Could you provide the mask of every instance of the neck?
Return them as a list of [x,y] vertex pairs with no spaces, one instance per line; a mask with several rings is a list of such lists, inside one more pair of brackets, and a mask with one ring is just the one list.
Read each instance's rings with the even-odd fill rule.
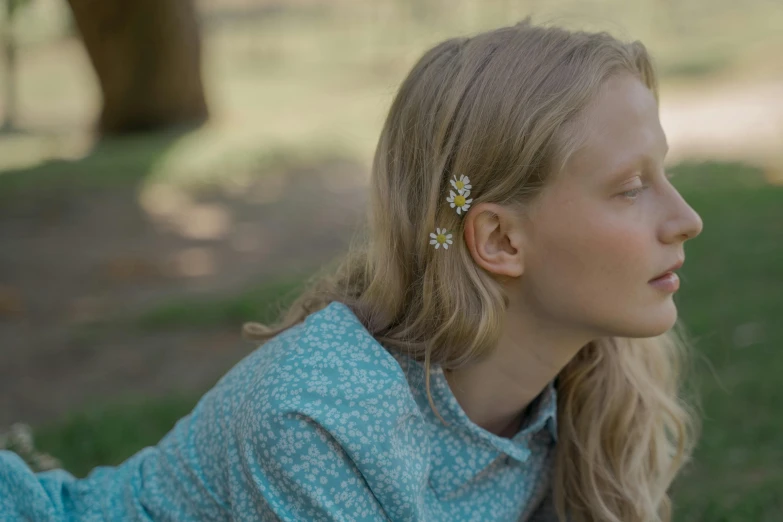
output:
[[455,397],[466,414],[474,423],[499,436],[511,437],[519,431],[525,410],[531,403],[590,339],[587,334],[570,331],[559,324],[536,318],[517,309],[509,308],[504,329],[497,347],[489,357],[468,366],[446,372],[446,379]]

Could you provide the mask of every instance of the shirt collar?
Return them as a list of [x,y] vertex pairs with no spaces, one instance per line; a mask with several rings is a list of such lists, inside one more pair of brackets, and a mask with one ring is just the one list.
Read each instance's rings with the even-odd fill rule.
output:
[[523,422],[522,429],[511,439],[498,436],[479,426],[469,419],[451,391],[442,369],[436,366],[431,371],[433,393],[437,406],[444,409],[444,418],[459,425],[495,449],[521,461],[525,461],[529,457],[531,440],[537,433],[544,431],[551,437],[554,444],[557,440],[557,395],[556,384],[554,380],[550,382],[533,402]]
[[520,433],[526,432],[531,433],[539,431],[545,426],[553,440],[557,442],[557,380],[556,378],[548,384],[541,393],[534,401],[528,415],[523,423]]
[[[529,455],[528,443],[532,436],[545,429],[551,437],[553,442],[557,443],[557,378],[550,382],[534,400],[523,422],[522,429],[511,439],[503,438],[491,433],[472,422],[467,416],[452,393],[442,369],[438,366],[433,366],[430,371],[433,395],[438,395],[440,400],[435,401],[439,409],[444,408],[445,414],[496,449],[522,461],[526,460]],[[393,351],[392,355],[400,361],[407,360],[407,365],[416,368],[423,385],[424,374],[422,365],[402,353]],[[358,321],[354,314],[343,304],[339,303],[338,308]]]

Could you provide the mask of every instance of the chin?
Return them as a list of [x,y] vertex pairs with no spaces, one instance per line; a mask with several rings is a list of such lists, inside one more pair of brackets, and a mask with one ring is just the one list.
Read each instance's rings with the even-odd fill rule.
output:
[[639,310],[639,312],[630,317],[625,314],[620,315],[611,327],[606,329],[608,334],[611,336],[631,338],[642,338],[655,337],[663,334],[673,328],[676,323],[678,316],[677,308],[672,299],[667,299],[666,303],[661,303],[653,307],[646,307]]
[[636,325],[636,334],[627,337],[655,337],[663,334],[673,328],[676,323],[678,316],[678,312],[673,299],[667,299],[666,302],[659,305],[640,318]]

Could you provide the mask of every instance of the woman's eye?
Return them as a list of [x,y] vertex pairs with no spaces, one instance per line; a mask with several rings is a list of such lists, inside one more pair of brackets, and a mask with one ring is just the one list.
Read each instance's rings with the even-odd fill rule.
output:
[[631,199],[635,199],[641,192],[647,188],[647,186],[641,186],[643,187],[638,187],[622,193],[621,192],[621,196]]

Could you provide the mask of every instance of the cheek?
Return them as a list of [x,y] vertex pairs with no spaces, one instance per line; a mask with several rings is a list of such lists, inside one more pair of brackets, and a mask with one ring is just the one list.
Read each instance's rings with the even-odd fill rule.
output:
[[522,295],[527,307],[542,316],[559,323],[573,326],[594,335],[647,336],[657,335],[670,328],[676,318],[676,312],[671,299],[665,299],[648,285],[648,281],[654,274],[654,262],[658,247],[654,228],[649,227],[650,219],[637,209],[619,209],[608,206],[571,203],[565,201],[540,218],[530,242],[522,284]]
[[547,301],[552,307],[573,307],[583,310],[587,309],[599,310],[623,305],[646,284],[649,258],[649,242],[645,232],[628,220],[612,215],[595,211],[576,211],[570,213],[564,212],[546,222],[548,227],[537,237],[534,259],[531,265],[530,279],[535,282],[539,301]]
[[589,217],[569,219],[559,226],[551,227],[539,246],[542,265],[554,265],[559,267],[563,276],[573,275],[575,277],[594,278],[608,275],[644,271],[646,267],[641,263],[647,256],[647,246],[648,240],[644,231],[640,230],[632,224],[615,216],[598,216],[594,214]]

